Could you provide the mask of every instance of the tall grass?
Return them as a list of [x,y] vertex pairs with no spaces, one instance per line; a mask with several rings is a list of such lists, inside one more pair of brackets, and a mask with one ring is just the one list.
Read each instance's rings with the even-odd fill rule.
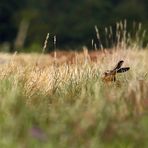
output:
[[[142,48],[147,46],[146,42],[145,44],[146,34],[147,33],[146,30],[142,27],[142,23],[133,22],[133,24],[127,23],[127,20],[123,20],[125,21],[121,21],[117,22],[114,26],[105,27],[104,31],[100,33],[98,28],[96,25],[95,28],[97,41],[94,44],[94,40],[92,41],[95,47],[97,44],[99,49],[103,50],[103,47],[108,48],[122,49],[126,49],[130,47],[130,49],[142,49]],[[103,43],[102,41],[102,37],[104,41]],[[130,27],[130,32],[129,30]],[[93,45],[92,46],[93,48]]]
[[[32,55],[15,55],[13,59],[10,63],[1,66],[0,84],[0,125],[0,132],[1,136],[0,145],[2,147],[100,147],[134,147],[138,145],[143,147],[147,147],[147,116],[146,116],[148,104],[147,75],[148,68],[147,63],[147,58],[148,54],[147,50],[139,51],[128,50],[127,52],[118,50],[112,54],[107,54],[102,59],[100,64],[94,63],[77,64],[69,65],[65,64],[59,65],[52,65],[49,58],[47,55],[41,56],[46,62],[35,65],[33,61],[31,62]],[[128,73],[122,74],[117,76],[117,79],[121,82],[121,86],[119,87],[114,83],[107,85],[101,81],[101,73],[105,70],[111,68],[121,58],[126,61],[124,63],[132,68]],[[133,60],[134,57],[137,60]]]
[[[119,45],[117,50],[112,50],[111,53],[104,50],[101,52],[93,52],[98,55],[97,57],[97,61],[93,62],[90,57],[94,55],[88,52],[86,48],[82,53],[76,53],[74,63],[68,65],[66,60],[63,62],[64,55],[58,59],[58,52],[56,52],[56,65],[55,62],[55,57],[47,55],[29,54],[17,54],[13,55],[5,54],[1,54],[0,58],[5,61],[0,68],[0,147],[10,148],[22,147],[26,148],[31,147],[39,147],[52,148],[59,147],[63,148],[67,147],[80,148],[86,147],[90,148],[107,147],[119,147],[123,148],[127,147],[131,148],[136,147],[148,147],[148,126],[147,128],[148,120],[147,114],[148,108],[148,78],[147,74],[148,68],[148,50],[133,50],[133,46],[128,46],[128,50],[123,50]],[[125,65],[130,66],[130,71],[123,74],[117,75],[117,82],[120,82],[120,87],[115,81],[109,85],[102,82],[101,77],[102,74],[105,70],[110,69],[121,59],[125,61]],[[65,59],[67,58],[71,60],[66,55]],[[38,59],[38,64],[35,63]]]

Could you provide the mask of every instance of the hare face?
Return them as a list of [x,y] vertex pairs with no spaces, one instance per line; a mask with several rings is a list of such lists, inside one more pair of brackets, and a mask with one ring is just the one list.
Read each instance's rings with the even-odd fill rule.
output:
[[103,73],[102,80],[105,82],[112,82],[116,81],[116,73],[122,73],[127,71],[131,68],[127,67],[125,67],[121,68],[122,65],[124,61],[122,61],[122,60],[118,62],[114,69],[111,70],[107,70],[107,71]]
[[105,72],[104,73],[102,77],[102,80],[105,82],[109,82],[117,80],[116,79],[116,71],[111,71],[109,70]]

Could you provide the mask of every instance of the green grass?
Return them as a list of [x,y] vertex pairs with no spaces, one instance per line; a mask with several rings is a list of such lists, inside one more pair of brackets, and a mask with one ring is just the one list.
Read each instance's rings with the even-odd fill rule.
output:
[[[8,148],[33,147],[54,148],[58,147],[63,148],[96,148],[100,147],[119,148],[144,148],[148,147],[148,122],[147,109],[148,105],[145,107],[142,103],[143,100],[148,100],[148,85],[147,81],[148,79],[146,74],[148,69],[147,61],[148,54],[147,50],[139,51],[132,51],[128,50],[124,51],[115,52],[111,55],[107,55],[102,60],[100,64],[92,63],[69,65],[46,65],[46,67],[42,68],[38,65],[36,66],[28,62],[25,58],[26,56],[21,56],[27,61],[22,64],[22,60],[13,59],[13,62],[7,65],[1,66],[0,87],[0,147]],[[122,75],[118,75],[117,79],[120,81],[121,85],[119,88],[115,82],[109,85],[104,84],[101,79],[101,74],[104,70],[112,68],[114,65],[122,56],[126,63],[125,64],[131,67],[130,71]],[[137,60],[133,61],[133,57],[137,58]]]

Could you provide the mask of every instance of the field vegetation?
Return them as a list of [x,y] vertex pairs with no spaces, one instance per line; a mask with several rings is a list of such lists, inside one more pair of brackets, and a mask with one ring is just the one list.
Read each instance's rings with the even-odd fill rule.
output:
[[[0,56],[0,147],[9,148],[26,148],[30,147],[57,148],[96,148],[100,147],[119,148],[137,148],[141,147],[144,148],[148,147],[148,118],[147,114],[148,108],[148,48],[143,48],[138,40],[135,42],[118,38],[118,44],[110,49],[101,48],[101,50],[89,51],[85,46],[81,52],[70,51],[72,52],[58,51],[48,54],[37,54],[33,53],[29,54],[17,53],[11,54],[1,53]],[[103,82],[101,78],[104,71],[112,69],[119,60],[124,60],[124,66],[130,66],[130,71],[123,73],[117,75],[117,81],[107,84]]]
[[[143,49],[113,50],[110,52],[95,52],[87,53],[86,49],[80,53],[69,53],[65,56],[65,52],[58,52],[56,53],[59,58],[53,57],[50,55],[28,54],[16,54],[12,55],[6,54],[1,54],[0,81],[0,133],[1,137],[0,142],[0,147],[90,147],[94,148],[101,147],[147,147],[148,130],[147,126],[148,122],[147,112],[148,106],[148,79],[147,75],[148,67],[148,49]],[[120,86],[115,82],[108,84],[103,83],[101,79],[101,75],[105,70],[110,69],[121,59],[126,62],[123,64],[130,66],[130,71],[126,73],[117,75],[118,82],[120,80]]]

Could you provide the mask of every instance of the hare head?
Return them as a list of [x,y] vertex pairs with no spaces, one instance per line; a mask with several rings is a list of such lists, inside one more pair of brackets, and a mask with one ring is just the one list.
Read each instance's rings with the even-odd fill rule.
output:
[[121,68],[122,65],[124,61],[120,60],[122,61],[119,61],[115,67],[111,70],[108,70],[103,73],[102,80],[105,82],[115,82],[116,80],[116,74],[118,73],[122,73],[127,71],[131,68],[129,67],[125,67]]

